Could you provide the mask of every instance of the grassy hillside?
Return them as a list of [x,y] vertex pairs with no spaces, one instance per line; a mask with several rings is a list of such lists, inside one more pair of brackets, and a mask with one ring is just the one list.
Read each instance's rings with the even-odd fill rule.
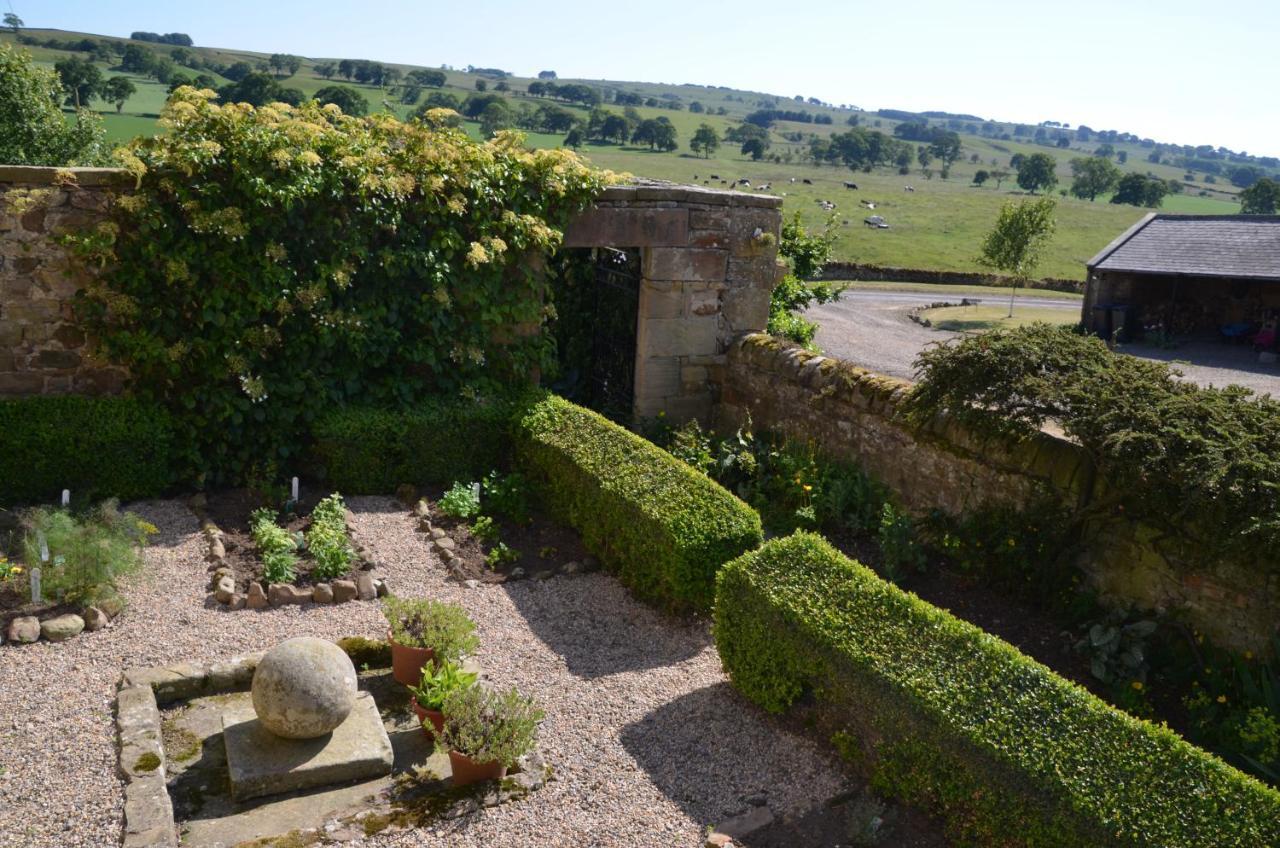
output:
[[[836,255],[839,260],[913,268],[978,270],[975,259],[980,239],[993,222],[1001,204],[1022,194],[1011,177],[1000,187],[971,185],[977,169],[1009,169],[1011,156],[1045,151],[1058,160],[1059,189],[1070,184],[1070,158],[1091,155],[1097,143],[1073,143],[1070,149],[1051,148],[1023,139],[1003,140],[972,132],[960,131],[964,151],[946,180],[925,177],[917,167],[907,176],[884,169],[865,174],[800,161],[810,136],[825,136],[847,130],[849,117],[857,115],[861,125],[891,134],[898,121],[876,114],[798,102],[761,93],[706,86],[563,79],[559,83],[583,82],[606,91],[624,91],[681,103],[685,109],[635,107],[642,118],[665,116],[675,125],[682,149],[674,153],[658,153],[623,145],[589,145],[580,152],[598,166],[641,176],[722,187],[745,177],[755,186],[770,183],[772,193],[786,196],[785,213],[799,212],[808,225],[819,226],[834,215],[837,229]],[[1147,211],[1133,207],[1059,197],[1058,232],[1039,271],[1044,276],[1083,278],[1084,262]],[[772,150],[791,162],[750,162],[728,141],[708,160],[688,153],[688,141],[701,123],[709,123],[722,134],[752,111],[770,105],[832,116],[832,124],[778,122],[771,132]],[[1230,214],[1238,210],[1235,191],[1223,177],[1217,184],[1206,184],[1203,173],[1188,181],[1182,168],[1145,161],[1149,151],[1140,144],[1113,143],[1129,159],[1119,167],[1184,182],[1186,192],[1165,198],[1164,211]],[[118,115],[113,105],[95,102],[93,107],[102,114],[110,141],[119,142],[157,131],[155,121],[167,95],[167,87],[150,78],[127,74],[138,89]],[[325,80],[315,73],[316,65],[337,59],[312,58],[281,83],[310,95],[326,85],[342,84],[360,91],[373,109],[386,108],[405,118],[415,107],[399,103],[389,90],[339,79]],[[189,49],[207,61],[264,63],[268,54],[199,46]],[[447,70],[446,90],[462,98],[474,91],[479,75]],[[512,77],[509,103],[544,102],[527,94],[528,79]],[[28,48],[39,63],[48,66],[73,53],[36,46]],[[562,135],[529,134],[529,144],[540,147],[560,146]],[[33,38],[78,38],[83,34],[49,30],[24,30]],[[888,230],[870,229],[861,222],[869,214],[881,215],[891,224]],[[824,211],[817,202],[824,200],[837,204],[834,213]],[[687,110],[695,100],[707,110],[699,115]],[[171,48],[147,43],[148,48],[167,55]],[[586,118],[587,108],[560,104]],[[997,124],[997,132],[1013,132],[1013,124]],[[847,179],[859,184],[856,192],[842,187]],[[797,142],[785,138],[796,131],[807,137]],[[189,77],[210,71],[181,68]],[[874,213],[858,204],[863,200],[875,203]],[[93,39],[129,42],[125,39],[89,35]],[[5,32],[0,43],[12,43],[14,36]],[[478,125],[467,123],[468,132],[478,135]],[[120,73],[100,64],[106,76]],[[383,63],[406,71],[415,67]]]

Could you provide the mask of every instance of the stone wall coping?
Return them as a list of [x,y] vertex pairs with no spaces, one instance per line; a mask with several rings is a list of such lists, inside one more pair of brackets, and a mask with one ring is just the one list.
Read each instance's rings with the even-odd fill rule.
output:
[[134,183],[134,177],[127,170],[116,168],[81,167],[69,167],[63,168],[39,166],[9,165],[0,165],[0,184],[53,185],[76,185],[84,187],[109,186],[128,186]]
[[637,180],[628,184],[611,185],[605,188],[597,200],[626,202],[641,201],[668,201],[765,208],[782,208],[783,198],[775,196],[723,190],[656,180]]

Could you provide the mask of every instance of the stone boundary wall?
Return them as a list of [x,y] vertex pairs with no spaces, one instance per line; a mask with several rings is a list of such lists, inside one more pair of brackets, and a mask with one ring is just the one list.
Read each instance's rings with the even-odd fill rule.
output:
[[[655,182],[637,182],[605,188],[593,206],[568,224],[565,248],[611,247],[640,249],[643,279],[639,294],[634,409],[638,418],[664,414],[677,421],[709,417],[729,344],[737,335],[766,328],[771,291],[778,277],[777,248],[781,225],[781,198]],[[75,294],[90,280],[84,272],[75,270],[58,236],[107,220],[113,194],[130,192],[133,180],[124,170],[0,166],[0,398],[52,394],[111,394],[121,391],[127,372],[92,361],[72,311]]]
[[[730,347],[714,421],[721,431],[742,426],[749,420],[753,429],[774,431],[811,442],[830,455],[855,462],[891,489],[903,507],[918,515],[937,509],[956,516],[990,505],[1024,505],[1038,494],[1050,494],[1074,506],[1089,503],[1102,489],[1087,454],[1073,442],[1045,433],[1018,444],[979,440],[949,420],[939,420],[925,432],[912,431],[898,419],[898,409],[910,383],[870,372],[851,363],[819,355],[761,333],[740,338]],[[1266,651],[1280,624],[1280,563],[1202,562],[1188,541],[1118,515],[1089,527],[1079,562],[1104,597],[1115,603],[1180,613],[1215,642],[1239,650]]]
[[61,235],[105,221],[114,192],[128,187],[132,179],[121,170],[88,168],[66,169],[0,165],[0,397],[68,393],[93,395],[118,393],[123,384],[125,371],[92,361],[87,354],[85,336],[74,321],[71,306],[75,295],[88,279],[72,269],[66,249],[57,241]]
[[[924,283],[948,285],[972,285],[996,287],[1009,287],[1012,283],[1011,279],[1000,275],[969,272],[902,268],[842,262],[829,262],[823,268],[820,279],[827,280],[882,281]],[[1084,280],[1071,280],[1056,278],[1045,278],[1020,284],[1021,288],[1048,290],[1079,294],[1085,291],[1086,284]]]

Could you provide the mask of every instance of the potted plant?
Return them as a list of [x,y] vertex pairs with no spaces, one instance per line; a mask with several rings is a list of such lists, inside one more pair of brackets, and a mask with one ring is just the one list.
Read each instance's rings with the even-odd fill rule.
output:
[[389,625],[388,639],[392,653],[393,678],[408,687],[420,683],[423,666],[432,661],[441,662],[446,660],[456,663],[476,648],[478,642],[474,634],[475,626],[461,607],[427,599],[408,599],[391,597],[384,600],[383,611]]
[[500,693],[478,685],[454,690],[444,698],[443,709],[445,716],[442,729],[432,733],[437,742],[448,749],[454,786],[459,786],[503,777],[516,762],[533,748],[538,724],[544,716],[532,699],[522,696],[515,688]]
[[443,704],[448,695],[457,690],[474,686],[477,678],[475,673],[465,672],[456,664],[447,659],[437,664],[429,664],[423,667],[420,685],[408,687],[413,697],[412,706],[419,719],[425,726],[428,720],[436,732],[442,731],[444,721]]

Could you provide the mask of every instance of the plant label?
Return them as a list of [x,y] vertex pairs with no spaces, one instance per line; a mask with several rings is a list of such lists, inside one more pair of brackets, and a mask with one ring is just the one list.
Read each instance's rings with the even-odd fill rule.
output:
[[38,604],[42,602],[41,582],[41,569],[35,566],[29,573],[30,580],[31,600],[31,604]]
[[481,495],[481,483],[476,482],[472,484],[472,491],[473,495],[477,502],[479,502]]
[[45,563],[49,561],[50,555],[47,541],[42,531],[37,533],[40,558],[41,563]]
[[68,507],[70,502],[70,489],[63,489],[61,497],[61,504],[63,508]]
[[291,502],[297,502],[299,498],[299,477],[293,476],[291,484]]

